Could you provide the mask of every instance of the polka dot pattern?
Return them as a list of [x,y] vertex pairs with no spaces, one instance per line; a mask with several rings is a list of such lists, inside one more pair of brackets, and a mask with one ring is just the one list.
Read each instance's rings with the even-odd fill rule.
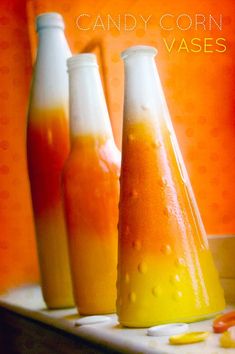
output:
[[3,174],[8,174],[9,172],[9,167],[6,165],[1,165],[0,168],[0,173]]
[[7,150],[9,147],[9,142],[6,140],[1,140],[0,143],[0,149],[5,150]]

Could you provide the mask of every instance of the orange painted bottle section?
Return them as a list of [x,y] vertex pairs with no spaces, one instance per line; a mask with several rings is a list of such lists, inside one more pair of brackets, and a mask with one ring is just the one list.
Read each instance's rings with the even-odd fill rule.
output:
[[50,110],[37,110],[30,114],[29,118],[27,136],[27,148],[28,164],[36,230],[38,250],[41,272],[42,288],[45,301],[50,308],[73,306],[72,288],[69,265],[67,240],[62,201],[61,175],[65,160],[69,152],[69,141],[68,124],[63,109],[52,109]]
[[124,122],[123,153],[121,180],[120,211],[119,226],[119,251],[118,312],[120,323],[127,326],[138,327],[177,321],[194,321],[221,310],[225,307],[222,291],[205,236],[201,228],[185,181],[172,143],[171,136],[164,123],[153,123],[148,118]]
[[72,150],[65,166],[63,177],[65,209],[66,213],[69,238],[69,245],[75,300],[80,314],[96,314],[115,312],[117,265],[117,232],[118,210],[119,188],[119,153],[114,144],[113,140],[102,136],[91,136],[87,135],[74,138]]
[[33,201],[35,213],[39,216],[40,215],[61,203],[61,187],[60,185],[61,173],[65,161],[69,153],[68,126],[67,120],[65,119],[63,111],[59,110],[52,111],[48,111],[38,112],[29,118],[28,133],[28,158],[29,164],[31,185],[33,192]]

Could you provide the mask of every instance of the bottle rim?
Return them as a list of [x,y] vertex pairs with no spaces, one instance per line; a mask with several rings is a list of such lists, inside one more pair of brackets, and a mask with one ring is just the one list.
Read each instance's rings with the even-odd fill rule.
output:
[[98,67],[97,59],[95,54],[91,53],[82,53],[74,55],[67,59],[67,63],[68,71],[80,67],[86,67],[90,66],[94,67]]
[[46,12],[48,13],[43,13],[39,14],[36,18],[36,30],[37,32],[42,29],[45,28],[55,27],[59,28],[64,29],[65,27],[62,15],[58,13],[54,12]]
[[156,56],[158,52],[158,51],[155,47],[144,45],[136,45],[138,46],[133,46],[128,48],[125,50],[121,52],[121,58],[125,60],[126,59],[130,56],[135,55],[147,55]]

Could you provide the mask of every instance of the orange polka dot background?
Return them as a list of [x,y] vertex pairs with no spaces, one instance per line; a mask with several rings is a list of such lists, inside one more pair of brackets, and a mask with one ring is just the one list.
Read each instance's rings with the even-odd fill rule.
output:
[[25,144],[25,135],[26,113],[32,65],[30,57],[30,46],[27,27],[26,7],[22,5],[22,1],[0,1],[0,74],[1,78],[0,95],[0,207],[0,292],[4,291],[8,288],[14,287],[21,284],[38,282],[38,272],[32,213],[27,172],[26,167]]
[[[34,26],[35,16],[40,13],[50,11],[60,12],[65,18],[67,38],[73,52],[93,51],[97,54],[114,133],[117,144],[121,146],[122,113],[123,107],[123,65],[119,53],[130,45],[145,44],[159,48],[156,61],[174,126],[207,232],[211,234],[235,234],[235,224],[234,205],[235,199],[235,163],[234,52],[234,18],[235,4],[233,0],[218,1],[210,0],[203,2],[180,0],[175,2],[168,0],[161,2],[153,0],[144,1],[124,0],[117,1],[97,0],[60,0],[56,1],[48,0],[2,0],[0,4],[1,11],[0,22],[1,33],[0,38],[0,73],[1,77],[0,100],[1,107],[0,120],[0,268],[1,275],[0,288],[2,282],[9,286],[14,283],[37,279],[37,270],[32,215],[26,166],[25,145],[25,130],[27,106],[32,65],[36,53],[37,39]],[[195,30],[181,31],[176,28],[172,33],[162,29],[159,24],[160,16],[166,13],[179,14],[186,13],[192,15],[196,13],[223,15],[223,31],[200,31],[196,33]],[[146,31],[140,26],[133,31],[119,31],[114,27],[109,31],[100,29],[83,31],[77,27],[77,17],[84,12],[91,16],[89,20],[93,25],[98,13],[104,18],[110,13],[113,17],[127,13],[138,17],[140,14],[146,18],[151,14],[151,26]],[[225,37],[227,41],[227,51],[223,53],[168,53],[162,38],[169,40],[175,37],[178,45],[182,37],[189,41],[192,37]]]

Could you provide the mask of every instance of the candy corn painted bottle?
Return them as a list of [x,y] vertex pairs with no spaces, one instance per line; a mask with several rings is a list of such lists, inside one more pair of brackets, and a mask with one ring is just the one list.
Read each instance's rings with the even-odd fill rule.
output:
[[113,137],[95,54],[80,54],[68,59],[70,103],[71,152],[65,166],[63,177],[65,207],[68,233],[70,254],[75,300],[80,314],[100,314],[115,312],[117,265],[117,248],[118,236],[117,231],[119,187],[120,154],[115,145]]
[[157,324],[182,321],[190,322],[205,318],[222,310],[225,306],[223,294],[209,248],[205,232],[193,194],[189,180],[177,143],[167,108],[154,60],[156,53],[155,48],[144,46],[136,46],[125,51],[121,54],[125,64],[125,91],[122,164],[121,177],[119,228],[118,293],[117,305],[119,320],[122,325],[133,327],[145,327]]
[[62,17],[55,13],[48,13],[37,17],[37,30],[39,34],[39,44],[34,72],[29,109],[27,136],[27,151],[30,182],[36,229],[38,251],[41,273],[42,289],[45,302],[51,308],[69,307],[73,305],[72,289],[65,222],[63,211],[61,185],[61,175],[65,160],[69,152],[68,102],[68,83],[66,61],[71,54],[63,32],[64,26]]

